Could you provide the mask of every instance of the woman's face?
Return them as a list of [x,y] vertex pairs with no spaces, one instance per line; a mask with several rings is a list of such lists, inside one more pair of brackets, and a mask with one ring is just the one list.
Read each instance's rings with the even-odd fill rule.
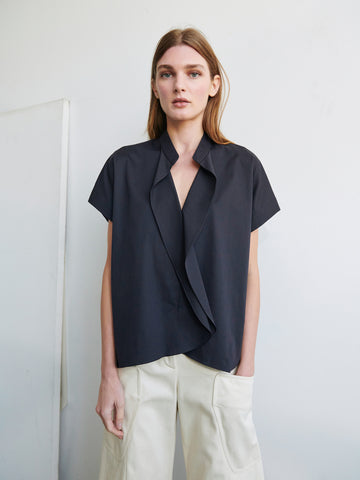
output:
[[[207,104],[209,95],[214,96],[217,92],[220,85],[220,75],[215,75],[214,79],[210,79],[210,72],[207,62],[196,50],[189,46],[185,45],[178,45],[168,49],[157,63],[156,78],[152,85],[155,96],[159,98],[160,104],[167,117],[168,121],[180,121],[200,119],[201,122]],[[180,97],[186,99],[186,102],[173,102]]]

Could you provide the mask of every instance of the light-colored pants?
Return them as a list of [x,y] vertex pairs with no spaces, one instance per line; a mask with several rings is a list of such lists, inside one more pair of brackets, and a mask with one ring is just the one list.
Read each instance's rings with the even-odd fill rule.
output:
[[125,410],[123,422],[124,438],[120,439],[104,428],[104,432],[99,480],[171,480],[173,476],[173,463],[175,451],[177,414],[181,428],[182,445],[187,475],[187,480],[264,480],[264,475],[260,449],[252,416],[252,400],[254,376],[250,377],[235,375],[236,367],[230,372],[215,369],[204,365],[182,354],[163,357],[153,362],[118,369],[119,377],[124,387],[125,397]]

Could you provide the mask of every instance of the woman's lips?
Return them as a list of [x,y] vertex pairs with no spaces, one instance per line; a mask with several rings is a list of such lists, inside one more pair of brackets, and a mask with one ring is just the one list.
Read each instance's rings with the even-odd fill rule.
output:
[[189,104],[191,102],[185,101],[174,101],[173,104],[174,106],[179,107],[183,107]]

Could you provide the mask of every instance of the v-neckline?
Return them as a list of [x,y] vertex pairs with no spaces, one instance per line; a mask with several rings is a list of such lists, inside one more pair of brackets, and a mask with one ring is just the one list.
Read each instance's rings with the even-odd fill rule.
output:
[[178,195],[174,180],[172,175],[171,170],[169,170],[169,174],[171,179],[171,181],[175,195],[177,199],[177,203],[181,214],[183,214],[184,209],[192,189],[195,182],[198,176],[201,167],[199,164],[199,167],[190,186],[183,205],[181,208],[181,205],[180,200]]
[[[201,139],[192,157],[195,162],[199,164],[199,168],[195,176],[185,199],[183,207],[181,207],[180,201],[172,174],[170,170],[179,158],[179,155],[173,144],[167,129],[165,129],[162,133],[159,138],[161,149],[164,155],[169,162],[163,174],[163,176],[170,174],[170,181],[171,187],[176,197],[176,202],[182,218],[184,213],[184,209],[188,208],[189,198],[188,200],[189,195],[193,194],[194,185],[198,180],[200,176],[199,171],[202,168],[211,172],[216,177],[213,165],[209,153],[214,143],[207,133],[204,131]],[[157,173],[159,179],[161,178],[159,169]]]

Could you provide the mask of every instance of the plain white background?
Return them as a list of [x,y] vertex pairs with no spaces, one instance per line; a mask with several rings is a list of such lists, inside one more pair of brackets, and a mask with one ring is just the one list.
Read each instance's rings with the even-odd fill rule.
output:
[[[60,479],[65,480],[97,480],[103,426],[95,412],[100,376],[100,299],[101,277],[106,254],[106,220],[86,201],[96,178],[108,155],[121,146],[147,140],[145,131],[150,95],[150,65],[157,41],[170,28],[192,26],[203,30],[230,78],[230,95],[221,126],[225,136],[253,151],[262,160],[282,210],[260,229],[259,260],[261,280],[261,308],[256,355],[253,413],[261,446],[266,480],[356,480],[360,474],[358,454],[360,436],[358,371],[359,359],[359,205],[359,64],[359,3],[352,1],[306,0],[302,1],[184,1],[179,4],[164,1],[138,2],[65,0],[61,1],[0,1],[1,112],[62,98],[70,99],[69,177],[66,246],[66,298],[65,313],[67,329],[68,404],[61,413]],[[175,480],[185,480],[179,437],[175,463]],[[22,432],[14,417],[14,436]],[[2,159],[2,173],[6,172],[6,159]]]

